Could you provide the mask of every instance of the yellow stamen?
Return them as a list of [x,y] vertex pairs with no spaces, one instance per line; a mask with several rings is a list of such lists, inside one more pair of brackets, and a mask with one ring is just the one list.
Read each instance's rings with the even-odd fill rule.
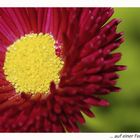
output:
[[49,34],[45,34],[39,33],[41,34],[29,34],[21,38],[8,47],[8,49],[6,53],[6,56],[3,69],[6,76],[6,79],[11,82],[13,86],[14,86],[17,93],[21,93],[22,92],[35,94],[38,93],[48,93],[51,80],[58,84],[59,80],[59,73],[62,68],[63,64],[63,62],[60,58],[56,56],[55,51],[55,41],[53,37]]

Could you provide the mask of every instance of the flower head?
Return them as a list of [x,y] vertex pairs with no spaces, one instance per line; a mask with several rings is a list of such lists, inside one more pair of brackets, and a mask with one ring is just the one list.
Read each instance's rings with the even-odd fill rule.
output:
[[113,8],[1,8],[0,11],[0,87],[0,132],[65,132],[63,131],[75,132],[80,131],[77,125],[77,121],[81,124],[85,122],[82,112],[90,117],[94,117],[94,113],[89,110],[93,106],[106,106],[110,104],[107,101],[101,98],[101,95],[108,94],[112,92],[117,92],[121,88],[115,87],[118,76],[117,71],[124,70],[125,66],[115,64],[121,59],[121,53],[112,53],[112,51],[119,47],[123,41],[122,34],[116,32],[117,25],[119,24],[120,20],[114,19],[107,23],[107,20],[113,15]]

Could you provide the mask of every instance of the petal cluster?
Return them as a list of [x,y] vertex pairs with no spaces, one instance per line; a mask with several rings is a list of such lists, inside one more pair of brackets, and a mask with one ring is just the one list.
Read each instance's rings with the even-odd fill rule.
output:
[[[113,19],[106,23],[113,14],[113,8],[1,8],[0,11],[0,132],[62,132],[66,131],[73,132],[78,132],[79,130],[77,122],[81,123],[81,124],[85,122],[82,112],[90,117],[94,117],[94,113],[89,110],[93,106],[106,106],[110,104],[100,96],[121,90],[116,85],[116,81],[119,77],[116,72],[125,69],[125,66],[115,64],[121,59],[121,53],[111,52],[116,49],[117,49],[124,40],[121,33],[116,32],[117,26],[121,21],[117,19]],[[64,60],[64,66],[61,72],[60,80],[59,84],[55,84],[53,80],[50,84],[50,93],[46,95],[44,94],[38,94],[34,95],[23,93],[17,94],[11,83],[6,80],[3,70],[3,65],[7,48],[10,45],[22,36],[32,33],[47,33],[52,34],[56,41],[57,51],[58,55]],[[63,46],[60,49],[59,46]]]

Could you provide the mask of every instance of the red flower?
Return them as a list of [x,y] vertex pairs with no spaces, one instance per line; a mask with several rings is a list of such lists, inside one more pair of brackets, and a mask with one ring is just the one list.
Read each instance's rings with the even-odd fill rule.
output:
[[[113,13],[113,8],[29,8],[1,8],[0,11],[0,132],[65,132],[63,131],[75,132],[79,131],[77,124],[77,122],[84,123],[85,121],[81,113],[82,112],[90,117],[94,117],[94,115],[90,110],[91,106],[106,106],[110,104],[107,101],[101,98],[102,95],[119,91],[121,88],[115,87],[118,76],[117,71],[124,70],[126,66],[116,65],[116,63],[121,59],[121,53],[112,53],[112,51],[119,47],[122,42],[123,42],[122,33],[116,33],[116,28],[120,21],[121,20],[115,19],[111,20],[109,23],[105,24],[112,15]],[[55,47],[56,54],[54,54],[52,45]]]

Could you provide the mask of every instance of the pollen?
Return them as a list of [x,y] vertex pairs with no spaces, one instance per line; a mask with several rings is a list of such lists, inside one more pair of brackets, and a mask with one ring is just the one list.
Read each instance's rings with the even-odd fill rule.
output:
[[55,41],[53,37],[49,34],[45,34],[39,33],[41,34],[29,34],[22,37],[16,41],[11,45],[8,47],[5,58],[4,67],[3,67],[6,78],[14,87],[17,93],[23,93],[21,92],[33,94],[40,93],[44,93],[48,94],[49,92],[50,82],[53,81],[57,84],[59,83],[60,78],[60,70],[61,70],[63,66],[63,62],[60,57],[57,56],[55,52]]

